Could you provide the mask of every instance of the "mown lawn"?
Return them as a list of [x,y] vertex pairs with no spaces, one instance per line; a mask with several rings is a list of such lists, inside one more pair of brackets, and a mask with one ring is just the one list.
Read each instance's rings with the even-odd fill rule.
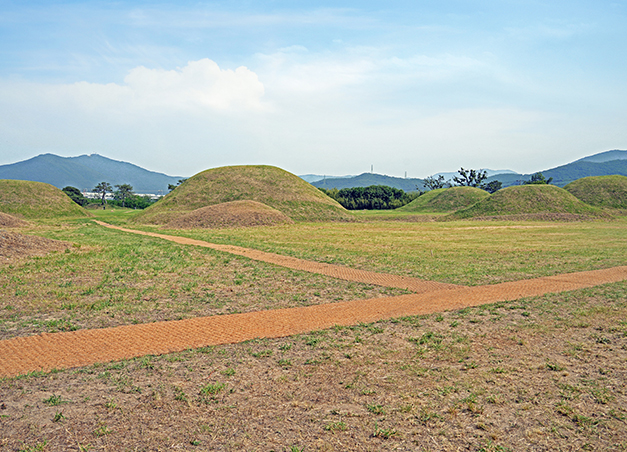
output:
[[390,221],[362,223],[340,223],[300,224],[268,228],[195,231],[165,230],[164,232],[221,243],[234,244],[301,258],[370,270],[464,285],[481,285],[572,272],[604,268],[627,264],[627,217],[612,221],[562,222],[482,222],[472,221],[443,223],[429,222],[425,223]]

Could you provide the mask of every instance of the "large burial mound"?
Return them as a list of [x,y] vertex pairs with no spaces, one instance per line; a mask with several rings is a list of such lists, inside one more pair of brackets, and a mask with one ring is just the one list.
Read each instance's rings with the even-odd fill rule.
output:
[[26,227],[30,224],[25,221],[11,215],[0,212],[0,228]]
[[406,205],[398,209],[398,211],[432,213],[447,212],[451,212],[468,207],[490,196],[486,191],[473,187],[455,187],[432,190],[422,195]]
[[207,170],[197,174],[187,180],[165,197],[136,216],[136,221],[143,223],[165,224],[196,209],[228,202],[245,200],[258,202],[278,210],[295,221],[348,221],[353,218],[342,206],[308,183],[293,174],[273,166],[231,166]]
[[570,193],[582,201],[590,205],[599,207],[615,209],[627,209],[627,176],[617,175],[605,176],[586,177],[572,182],[564,187]]
[[464,219],[468,218],[483,219],[499,218],[504,219],[572,220],[605,217],[610,217],[600,209],[587,205],[562,188],[551,185],[523,185],[508,187],[500,190],[474,205],[446,216],[445,219]]
[[51,252],[58,251],[63,251],[71,247],[70,243],[45,238],[36,236],[30,236],[8,231],[0,230],[0,263],[9,263],[20,258],[30,256],[42,256]]
[[174,219],[165,226],[171,228],[189,229],[198,228],[219,228],[240,227],[263,226],[285,224],[293,223],[293,220],[281,212],[264,204],[254,201],[234,201],[200,208]]
[[15,180],[0,180],[0,211],[17,217],[29,219],[63,217],[82,217],[90,215],[85,210],[74,202],[61,190],[46,183]]

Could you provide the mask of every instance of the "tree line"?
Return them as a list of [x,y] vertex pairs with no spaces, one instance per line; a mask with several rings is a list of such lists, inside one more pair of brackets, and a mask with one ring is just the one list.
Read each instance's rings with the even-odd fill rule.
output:
[[[401,189],[380,185],[374,185],[366,187],[356,187],[339,189],[335,188],[330,189],[318,188],[323,192],[335,200],[347,210],[384,210],[402,207],[425,193],[419,189],[415,192],[406,192]],[[458,175],[447,181],[442,175],[426,177],[423,184],[428,191],[443,188],[449,188],[455,186],[468,186],[482,189],[490,193],[494,193],[502,188],[502,182],[495,180],[486,183],[487,172],[483,170],[466,169],[462,168],[458,171]],[[532,175],[530,180],[523,182],[523,184],[548,184],[552,183],[552,178],[547,179],[539,172]]]
[[[468,186],[480,188],[490,193],[494,193],[502,188],[502,184],[499,180],[494,180],[486,183],[487,173],[485,170],[477,170],[471,169],[467,170],[462,167],[458,172],[459,176],[453,176],[452,183],[449,179],[447,182],[441,174],[437,178],[433,176],[427,177],[424,182],[425,187],[431,190],[443,188],[449,188],[453,186]],[[540,171],[533,174],[529,180],[521,182],[524,185],[550,184],[554,178],[546,179]]]
[[415,199],[422,193],[416,192],[407,193],[401,189],[380,185],[372,185],[374,186],[345,188],[339,190],[334,188],[327,190],[323,188],[318,188],[332,198],[345,208],[351,210],[381,210],[394,209],[401,207]]
[[[98,194],[98,198],[94,199],[85,197],[81,191],[77,187],[67,186],[61,190],[68,195],[74,202],[83,207],[90,205],[100,204],[105,209],[107,204],[120,207],[126,207],[134,209],[145,209],[156,201],[149,196],[141,196],[134,193],[133,188],[130,184],[120,184],[113,187],[107,182],[101,182],[94,187],[93,192]],[[113,199],[108,201],[106,197],[108,193],[113,194]]]

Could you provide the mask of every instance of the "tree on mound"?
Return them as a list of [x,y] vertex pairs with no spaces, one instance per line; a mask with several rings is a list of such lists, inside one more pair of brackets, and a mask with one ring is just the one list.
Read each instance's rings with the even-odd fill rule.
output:
[[280,211],[295,221],[352,221],[352,216],[335,201],[308,183],[296,176],[279,168],[271,166],[260,165],[258,166],[233,166],[210,169],[197,174],[187,180],[170,193],[135,217],[135,221],[143,223],[164,224],[181,215],[203,207],[229,202],[245,200],[257,201]]
[[487,192],[479,188],[464,186],[455,187],[432,190],[422,195],[413,201],[397,210],[407,212],[435,213],[452,212],[472,205],[489,196]]
[[487,179],[487,172],[484,170],[475,170],[473,169],[467,170],[462,167],[458,170],[459,176],[453,176],[453,180],[458,186],[481,187],[485,179]]
[[563,189],[552,185],[540,184],[531,184],[504,188],[489,196],[474,205],[451,214],[445,219],[458,219],[488,217],[500,217],[517,216],[542,219],[562,218],[575,217],[579,218],[608,217],[600,209],[587,205]]
[[615,209],[627,209],[627,176],[617,175],[612,175],[608,176],[601,176],[587,177],[571,182],[563,188],[582,201],[592,206]]
[[544,178],[546,177],[540,172],[536,172],[538,173],[534,173],[528,181],[524,181],[523,184],[528,185],[537,185],[550,184],[553,180],[552,176],[548,179]]
[[74,202],[80,206],[84,206],[89,203],[89,199],[85,198],[81,191],[77,188],[72,186],[65,186],[62,190],[66,195],[70,197]]
[[29,219],[63,217],[82,217],[89,216],[88,212],[74,202],[61,190],[51,185],[39,182],[12,180],[0,180],[0,211],[21,218]]
[[291,219],[280,211],[255,201],[234,201],[205,207],[198,209],[174,219],[167,224],[165,227],[179,229],[206,228],[229,228],[236,227],[269,226],[294,223]]

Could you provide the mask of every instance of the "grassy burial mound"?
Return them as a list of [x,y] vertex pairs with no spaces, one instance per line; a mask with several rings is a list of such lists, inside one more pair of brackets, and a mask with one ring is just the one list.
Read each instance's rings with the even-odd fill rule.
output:
[[423,213],[451,212],[468,207],[490,196],[486,191],[473,187],[459,187],[455,187],[432,190],[422,195],[408,204],[396,210],[399,211]]
[[353,217],[334,200],[300,178],[282,169],[271,166],[260,165],[258,166],[233,166],[210,169],[197,174],[187,180],[165,197],[138,215],[134,220],[141,223],[165,224],[196,209],[234,201],[255,201],[278,210],[294,221],[350,221]]
[[21,227],[25,227],[29,225],[29,223],[23,220],[18,218],[11,215],[0,212],[0,228],[8,228]]
[[233,201],[224,203],[200,208],[172,220],[166,226],[169,228],[186,229],[201,228],[223,228],[236,227],[267,226],[293,223],[293,220],[281,212],[264,204],[254,201]]
[[587,205],[562,188],[551,185],[524,185],[508,187],[500,190],[474,205],[446,216],[446,219],[487,218],[538,219],[554,220],[558,219],[569,220],[605,217],[610,217],[600,209]]
[[586,177],[572,182],[564,187],[567,191],[582,201],[590,205],[598,207],[616,209],[627,209],[627,176],[617,175],[611,175],[609,176],[604,176]]
[[70,199],[63,191],[49,184],[38,182],[15,180],[0,180],[0,212],[21,218],[31,219],[42,218],[69,217],[84,217],[89,215],[85,210]]

